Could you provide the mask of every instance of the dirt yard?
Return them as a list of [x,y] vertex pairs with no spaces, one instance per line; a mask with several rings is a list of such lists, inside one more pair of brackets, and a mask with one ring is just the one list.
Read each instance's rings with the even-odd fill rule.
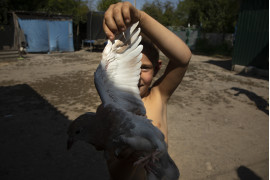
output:
[[[93,74],[101,57],[101,53],[82,51],[72,53],[38,54],[28,54],[24,60],[13,59],[5,60],[0,58],[0,180],[7,180],[46,180],[109,180],[108,173],[102,152],[98,152],[88,144],[80,143],[75,144],[71,150],[67,151],[66,146],[67,136],[66,132],[70,121],[83,113],[95,110],[100,101],[93,83]],[[181,180],[267,180],[269,169],[269,111],[268,107],[269,97],[269,81],[260,78],[243,76],[230,71],[230,59],[193,55],[188,71],[183,81],[169,101],[168,110],[169,138],[169,152],[181,171]],[[165,65],[167,60],[163,57]]]

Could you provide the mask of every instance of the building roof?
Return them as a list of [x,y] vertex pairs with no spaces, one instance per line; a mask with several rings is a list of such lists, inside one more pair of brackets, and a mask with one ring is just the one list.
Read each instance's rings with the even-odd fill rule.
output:
[[45,12],[39,12],[23,11],[14,11],[14,12],[19,18],[24,19],[47,19],[64,20],[72,20],[72,16],[70,15],[64,15],[60,13],[56,14],[53,14]]

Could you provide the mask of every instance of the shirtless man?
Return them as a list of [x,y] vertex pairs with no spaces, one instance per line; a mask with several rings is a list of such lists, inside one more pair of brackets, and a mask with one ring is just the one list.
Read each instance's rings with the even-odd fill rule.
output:
[[[159,128],[164,134],[166,143],[168,143],[167,116],[167,103],[170,97],[182,80],[188,66],[191,55],[190,49],[188,47],[181,39],[146,13],[137,9],[128,2],[119,2],[119,3],[111,5],[105,13],[104,17],[103,26],[105,33],[111,41],[115,38],[115,34],[125,31],[125,29],[135,22],[139,21],[139,25],[143,34],[145,34],[170,60],[163,75],[150,87],[154,76],[162,63],[159,59],[157,63],[152,63],[151,57],[148,52],[143,51],[140,81],[139,84],[140,94],[146,110],[147,118],[152,120],[153,125]],[[137,180],[145,179],[145,173],[142,167],[134,167],[132,161],[113,158],[107,162],[112,179],[126,179],[124,180],[133,179],[139,179]]]

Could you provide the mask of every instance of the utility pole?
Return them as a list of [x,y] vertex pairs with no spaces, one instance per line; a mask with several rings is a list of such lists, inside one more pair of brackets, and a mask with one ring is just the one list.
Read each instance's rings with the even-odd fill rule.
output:
[[136,0],[134,0],[134,6],[136,9]]

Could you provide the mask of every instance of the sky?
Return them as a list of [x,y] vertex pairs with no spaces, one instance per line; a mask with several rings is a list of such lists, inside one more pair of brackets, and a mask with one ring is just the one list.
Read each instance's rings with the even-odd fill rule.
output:
[[[141,10],[141,8],[142,8],[144,3],[146,2],[150,2],[151,3],[155,0],[136,0],[136,8]],[[175,7],[177,5],[179,0],[168,0],[175,4]],[[134,6],[134,0],[125,0],[131,2]]]

